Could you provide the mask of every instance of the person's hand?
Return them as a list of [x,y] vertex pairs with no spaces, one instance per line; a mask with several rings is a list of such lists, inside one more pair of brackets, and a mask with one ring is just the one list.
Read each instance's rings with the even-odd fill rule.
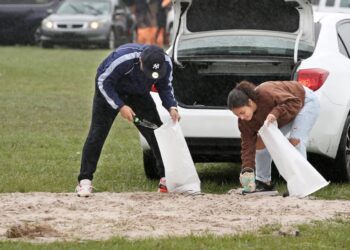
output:
[[133,110],[129,106],[125,105],[121,107],[119,112],[120,112],[122,117],[127,120],[131,122],[133,121],[133,116],[135,116],[135,114]]
[[174,121],[172,122],[180,121],[181,117],[178,112],[177,109],[178,108],[172,107],[169,109],[169,113],[171,117],[171,119]]
[[272,114],[268,114],[268,115],[265,121],[266,125],[268,126],[276,121],[278,119]]

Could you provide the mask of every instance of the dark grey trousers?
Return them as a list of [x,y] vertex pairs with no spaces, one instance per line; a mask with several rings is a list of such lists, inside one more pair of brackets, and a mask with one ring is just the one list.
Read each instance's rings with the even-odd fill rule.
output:
[[[119,111],[112,108],[107,102],[98,89],[96,89],[93,101],[92,118],[89,132],[83,148],[81,163],[80,173],[78,177],[78,181],[85,179],[93,180],[93,175],[96,170],[97,165],[104,143],[112,125]],[[120,95],[120,97],[126,105],[131,107],[139,118],[147,120],[161,127],[162,124],[154,102],[150,94],[148,93],[145,95]],[[154,133],[153,129],[147,128],[140,126],[136,126],[140,133],[144,136],[150,147],[156,159],[158,173],[161,177],[165,176],[164,167],[157,142]]]

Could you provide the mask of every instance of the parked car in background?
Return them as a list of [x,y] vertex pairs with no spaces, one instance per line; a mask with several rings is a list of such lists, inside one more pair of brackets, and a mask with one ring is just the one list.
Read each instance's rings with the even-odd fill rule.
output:
[[[313,16],[312,6],[308,0],[241,0],[231,1],[209,0],[180,0],[174,2],[175,13],[174,30],[178,31],[168,52],[174,61],[173,78],[174,93],[179,103],[179,111],[182,117],[180,124],[194,161],[199,162],[240,162],[240,132],[237,125],[237,118],[225,107],[228,94],[240,80],[249,80],[257,85],[265,81],[297,80],[314,90],[321,102],[321,112],[309,138],[308,153],[315,158],[316,167],[324,166],[334,179],[350,181],[350,14],[335,13]],[[155,161],[145,140],[141,137],[146,175],[151,178],[155,177]],[[168,113],[162,106],[157,93],[152,93],[162,120],[167,121]]]
[[49,15],[48,11],[49,12],[54,10],[60,4],[61,0],[0,0],[0,44],[34,44],[38,39],[38,32],[40,29],[41,22],[45,17]]
[[134,22],[131,14],[129,10],[124,4],[122,0],[66,0],[55,12],[42,21],[40,41],[43,48],[47,48],[52,47],[56,44],[65,45],[95,45],[106,48],[112,49],[120,44],[134,41]]

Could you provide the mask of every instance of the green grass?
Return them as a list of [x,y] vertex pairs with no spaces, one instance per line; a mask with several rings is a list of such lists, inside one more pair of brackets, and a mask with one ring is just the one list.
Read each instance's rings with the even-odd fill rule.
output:
[[[94,88],[94,80],[96,69],[101,61],[110,51],[104,50],[80,50],[62,49],[46,50],[30,47],[0,47],[0,192],[72,192],[75,187],[80,165],[81,150],[88,131],[91,117],[91,107]],[[271,249],[279,249],[284,246],[289,249],[309,249],[311,245],[318,249],[343,248],[350,245],[349,238],[350,232],[349,223],[340,223],[334,224],[329,222],[310,226],[303,226],[304,233],[298,238],[278,237],[264,234],[260,236],[248,235],[232,237],[191,237],[156,240],[129,241],[122,239],[115,239],[104,242],[62,243],[49,244],[50,249],[109,249],[113,248],[128,249],[225,249],[229,248],[242,249],[250,248]],[[118,117],[106,141],[95,176],[94,185],[98,191],[126,192],[139,191],[155,191],[157,181],[151,181],[145,178],[143,170],[142,153],[139,143],[137,130],[129,123]],[[203,191],[209,193],[223,193],[238,186],[239,165],[226,164],[196,164],[202,183]],[[314,195],[320,198],[331,199],[350,199],[350,184],[331,184]],[[0,249],[47,249],[48,245],[33,245],[26,243],[0,242]],[[286,190],[286,185],[282,182],[277,186],[280,191]]]
[[245,234],[238,236],[224,236],[220,237],[209,235],[204,237],[192,236],[177,238],[149,239],[132,241],[120,238],[116,238],[102,242],[96,242],[92,241],[69,243],[37,244],[18,242],[0,242],[0,249],[12,250],[13,249],[48,249],[52,250],[61,249],[73,249],[77,250],[98,249],[136,249],[140,250],[147,249],[187,249],[192,250],[215,249],[269,249],[267,250],[289,249],[349,249],[350,243],[350,239],[349,235],[350,229],[350,221],[340,220],[323,223],[316,222],[312,224],[299,226],[300,236],[279,236],[277,233],[280,225],[271,225],[260,230],[258,234]]
[[[98,50],[42,50],[38,48],[8,48],[1,48],[0,77],[1,94],[0,129],[1,144],[0,149],[0,171],[2,172],[0,184],[0,192],[12,192],[17,191],[24,192],[35,191],[68,192],[73,190],[79,170],[82,147],[88,131],[91,115],[91,106],[94,87],[94,78],[97,66],[103,58],[107,55],[108,51]],[[133,191],[150,190],[154,189],[154,184],[144,178],[142,168],[141,153],[136,130],[129,124],[118,118],[107,140],[96,174],[96,187],[102,191]]]

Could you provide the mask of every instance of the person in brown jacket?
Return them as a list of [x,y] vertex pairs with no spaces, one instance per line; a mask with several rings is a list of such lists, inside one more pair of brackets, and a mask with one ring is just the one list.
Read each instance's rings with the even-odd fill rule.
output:
[[229,93],[227,101],[228,107],[238,118],[238,124],[241,135],[241,150],[242,170],[240,175],[240,179],[244,191],[248,192],[273,190],[273,186],[271,182],[271,167],[272,159],[261,138],[258,134],[259,129],[266,123],[268,125],[276,121],[280,130],[284,135],[289,134],[289,141],[306,159],[306,147],[309,134],[317,119],[320,107],[318,99],[314,92],[297,81],[271,81],[265,82],[257,86],[250,82],[246,81],[242,81]]

